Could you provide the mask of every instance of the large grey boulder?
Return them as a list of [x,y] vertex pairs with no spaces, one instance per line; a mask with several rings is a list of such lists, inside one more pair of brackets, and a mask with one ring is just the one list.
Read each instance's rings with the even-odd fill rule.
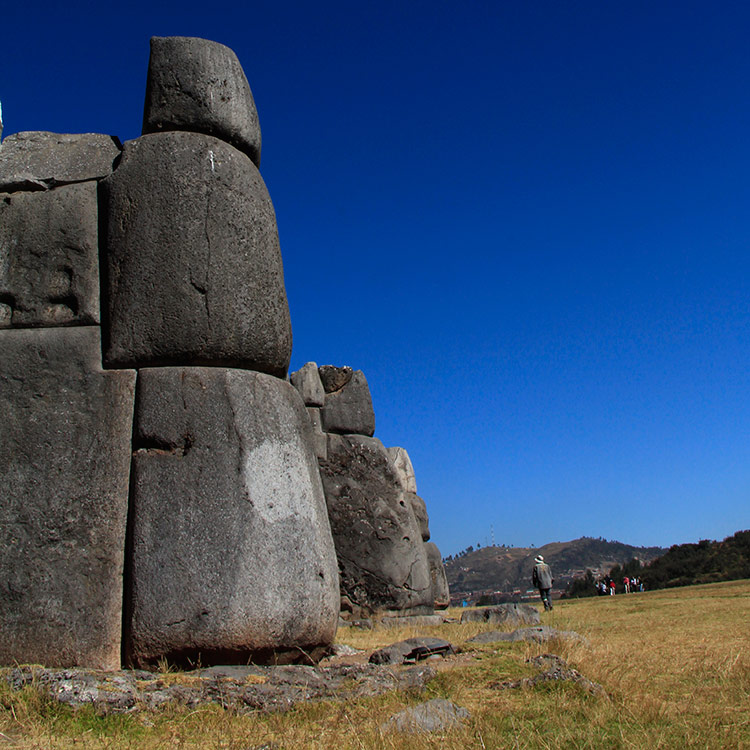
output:
[[204,39],[185,37],[152,37],[147,80],[143,125],[143,134],[173,130],[191,131],[211,135],[226,141],[247,154],[257,167],[260,163],[261,135],[257,112],[251,91],[242,68],[234,52],[224,45]]
[[387,450],[393,461],[397,475],[402,485],[404,491],[417,494],[417,487],[414,469],[410,458],[406,450],[401,447],[389,447]]
[[99,323],[99,276],[98,269],[97,188],[95,182],[89,181],[39,193],[0,194],[0,327],[19,326],[90,325]]
[[449,587],[445,570],[439,549],[433,542],[425,542],[425,550],[431,577],[433,602],[436,609],[446,609],[450,604],[450,598]]
[[290,382],[299,391],[304,403],[308,406],[321,407],[325,404],[325,394],[316,362],[307,362],[304,366],[290,375]]
[[538,625],[541,620],[539,612],[536,608],[527,604],[508,603],[485,607],[465,609],[461,615],[461,623],[470,622],[480,622],[497,624],[502,623],[514,626],[523,625]]
[[201,365],[240,367],[285,377],[291,352],[292,335],[274,210],[263,180],[251,159],[233,147],[211,136],[185,132],[147,135],[125,144],[121,163],[114,174],[102,182],[107,209],[106,247],[109,326],[106,360],[110,366]]
[[342,592],[354,605],[373,612],[395,610],[409,611],[414,614],[432,614],[432,586],[426,555],[417,522],[397,479],[387,452],[380,440],[358,435],[328,435],[328,458],[319,462],[340,571]]
[[32,662],[61,667],[79,665],[103,669],[119,669],[122,619],[122,580],[128,497],[135,371],[101,371],[99,329],[93,326],[58,329],[0,330],[0,425],[0,634],[0,664]]
[[325,403],[321,410],[322,425],[325,432],[341,434],[358,434],[372,437],[375,427],[375,419],[370,390],[363,372],[357,369],[345,384],[337,390],[330,392],[326,389]]
[[62,134],[40,131],[28,131],[9,135],[3,141],[0,150],[0,193],[26,189],[41,190],[58,185],[103,178],[112,172],[113,161],[120,155],[121,145],[116,137],[100,134]]
[[136,665],[151,665],[162,657],[174,662],[210,664],[318,659],[334,638],[338,617],[339,595],[336,559],[316,461],[311,445],[311,427],[298,393],[287,382],[255,372],[217,368],[146,368],[139,372],[131,497],[131,587],[126,620],[126,658]]

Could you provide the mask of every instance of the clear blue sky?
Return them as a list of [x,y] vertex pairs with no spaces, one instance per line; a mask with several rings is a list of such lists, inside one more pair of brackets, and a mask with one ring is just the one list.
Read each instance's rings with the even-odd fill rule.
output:
[[722,538],[750,525],[750,7],[746,2],[551,2],[311,2],[49,3],[6,3],[0,16],[0,88],[6,135],[21,130],[111,133],[125,140],[139,136],[150,35],[197,35],[230,45],[240,58],[255,96],[263,132],[262,172],[276,206],[294,334],[293,370],[309,360],[364,369],[372,389],[379,437],[388,445],[403,445],[412,457],[434,538],[445,555],[490,539],[525,547],[589,534],[643,546]]

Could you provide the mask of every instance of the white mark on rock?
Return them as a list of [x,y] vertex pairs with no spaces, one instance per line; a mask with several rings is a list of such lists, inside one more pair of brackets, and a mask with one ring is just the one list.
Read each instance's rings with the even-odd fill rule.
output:
[[209,158],[211,165],[211,169],[212,173],[215,172],[215,163],[214,154],[212,150],[209,150]]
[[311,485],[309,467],[305,464],[304,453],[299,445],[268,441],[262,443],[249,452],[245,458],[243,479],[246,492],[258,514],[267,522],[277,522],[293,517],[313,521],[313,490]]

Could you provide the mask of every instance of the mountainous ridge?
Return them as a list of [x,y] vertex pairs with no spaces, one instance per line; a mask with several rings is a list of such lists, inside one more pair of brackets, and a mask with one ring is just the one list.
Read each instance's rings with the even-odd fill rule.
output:
[[471,548],[455,556],[449,556],[444,561],[452,600],[475,599],[482,594],[504,595],[508,597],[519,596],[531,588],[531,573],[535,557],[541,554],[552,569],[554,578],[554,591],[562,591],[574,576],[581,575],[589,568],[595,575],[605,573],[616,564],[624,564],[635,558],[645,564],[665,553],[667,548],[655,547],[639,547],[599,538],[582,537],[568,542],[552,542],[537,548],[488,546],[475,549]]

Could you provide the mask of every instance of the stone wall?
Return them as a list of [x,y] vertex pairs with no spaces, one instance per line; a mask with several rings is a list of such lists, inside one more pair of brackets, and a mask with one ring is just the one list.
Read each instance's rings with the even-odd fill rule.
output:
[[291,330],[274,209],[258,169],[261,139],[256,108],[240,63],[228,47],[204,40],[178,37],[152,39],[142,137],[123,144],[110,136],[18,132],[0,143],[0,412],[4,427],[0,457],[0,663],[39,662],[51,666],[119,667],[121,661],[145,667],[164,657],[176,663],[315,660],[334,639],[339,607],[338,573],[311,428],[301,398],[285,379],[291,350]]
[[430,542],[429,521],[425,503],[417,493],[416,477],[408,453],[401,447],[386,448],[374,435],[375,417],[369,388],[364,374],[349,367],[318,366],[309,361],[289,378],[304,400],[315,434],[315,444],[338,561],[342,599],[342,614],[356,617],[373,614],[424,615],[449,605],[447,581],[438,548]]
[[0,664],[27,663],[114,669],[124,664],[148,668],[164,658],[176,664],[316,661],[333,642],[342,600],[350,611],[424,613],[448,600],[439,552],[429,546],[428,518],[405,450],[385,448],[374,436],[375,420],[367,381],[360,371],[309,364],[286,380],[292,338],[275,213],[260,172],[261,134],[253,97],[237,57],[225,46],[197,38],[152,38],[142,136],[126,143],[102,134],[16,133],[0,142],[0,352]]

